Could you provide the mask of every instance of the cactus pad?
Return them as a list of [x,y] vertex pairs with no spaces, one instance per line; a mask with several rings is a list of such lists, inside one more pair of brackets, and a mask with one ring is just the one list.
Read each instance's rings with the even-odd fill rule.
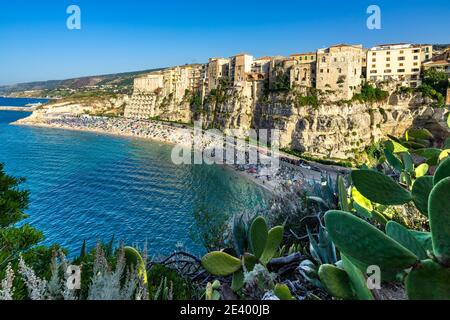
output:
[[140,254],[135,248],[131,247],[124,247],[124,253],[125,257],[126,265],[130,270],[134,270],[137,272],[138,276],[142,278],[144,281],[144,283],[147,283],[147,274],[145,262]]
[[450,158],[447,158],[440,164],[436,170],[433,181],[434,183],[434,185],[436,185],[442,180],[448,177],[450,177]]
[[386,234],[393,239],[403,246],[408,249],[415,254],[418,258],[422,260],[427,259],[427,255],[426,251],[418,240],[412,235],[408,229],[394,221],[390,221],[386,226]]
[[367,222],[349,213],[338,211],[328,211],[325,216],[325,222],[328,232],[336,246],[339,248],[342,253],[367,265],[378,265],[382,271],[387,273],[398,272],[410,267],[416,263],[418,259],[413,253],[389,237]]
[[422,214],[428,217],[428,202],[429,196],[433,187],[433,176],[424,176],[419,178],[414,182],[412,190],[413,199],[416,207]]
[[260,258],[260,261],[265,265],[270,262],[271,259],[273,258],[281,244],[283,239],[284,227],[282,226],[278,226],[273,228],[269,231],[265,249],[264,250]]
[[409,300],[450,300],[450,268],[445,268],[431,260],[425,260],[413,269],[408,276],[406,280],[406,288]]
[[321,282],[326,289],[333,297],[346,300],[354,298],[354,294],[352,289],[348,275],[344,270],[340,269],[333,265],[325,264],[320,266],[318,273]]
[[429,213],[429,220],[433,243],[433,249],[434,253],[441,263],[450,264],[450,207],[449,203],[450,195],[450,176],[440,181],[433,189],[430,194],[428,211]]
[[258,215],[253,221],[250,228],[249,235],[249,240],[251,249],[253,254],[259,259],[261,256],[266,246],[268,235],[268,229],[266,221],[264,217]]
[[358,191],[368,199],[379,204],[390,205],[399,205],[404,204],[412,200],[412,196],[410,192],[404,189],[391,178],[386,176],[383,174],[375,171],[367,170],[356,170],[351,173],[353,183]]
[[203,266],[207,271],[213,275],[220,276],[227,276],[232,274],[237,271],[241,268],[241,261],[238,259],[226,253],[217,251],[206,254],[201,261]]

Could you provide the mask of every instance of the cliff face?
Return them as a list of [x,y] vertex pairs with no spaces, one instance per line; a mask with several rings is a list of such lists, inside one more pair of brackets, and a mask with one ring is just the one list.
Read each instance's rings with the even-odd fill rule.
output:
[[[127,107],[129,111],[133,110],[145,118],[153,117],[171,121],[190,122],[202,119],[204,128],[216,128],[221,130],[258,128],[263,129],[279,129],[281,134],[280,146],[304,152],[313,157],[328,159],[347,160],[364,151],[366,147],[390,135],[401,136],[411,127],[425,127],[441,138],[450,135],[446,123],[446,115],[449,109],[434,109],[430,106],[432,101],[422,98],[420,94],[391,95],[386,102],[373,104],[353,102],[349,103],[323,102],[318,106],[296,106],[295,97],[290,93],[277,93],[263,99],[253,99],[263,96],[252,87],[229,89],[218,92],[208,98],[201,107],[193,107],[188,98],[180,103],[176,103],[167,97],[155,96],[134,96],[131,102],[133,108]],[[131,112],[127,116],[134,116]]]
[[245,89],[223,103],[209,105],[213,119],[209,119],[209,123],[214,127],[224,130],[231,128],[256,128],[269,129],[274,128],[280,130],[280,146],[301,151],[318,158],[347,160],[354,158],[354,155],[363,152],[365,148],[377,141],[384,139],[389,135],[401,136],[411,127],[426,127],[437,136],[442,138],[450,135],[446,122],[446,115],[449,109],[435,109],[430,107],[431,101],[424,99],[419,95],[391,95],[386,103],[369,104],[365,103],[329,103],[317,107],[309,106],[302,106],[296,107],[288,94],[278,94],[267,101],[255,101],[249,96],[244,94]]

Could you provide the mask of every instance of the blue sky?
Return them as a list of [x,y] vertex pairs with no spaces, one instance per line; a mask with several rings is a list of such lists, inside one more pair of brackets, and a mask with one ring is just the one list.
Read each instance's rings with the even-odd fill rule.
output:
[[[279,1],[251,1],[137,0],[57,0],[24,1],[3,0],[0,4],[0,85],[38,80],[61,79],[81,76],[140,70],[194,62],[205,62],[211,56],[228,56],[241,52],[247,52],[256,56],[275,55],[286,55],[297,52],[308,51],[338,43],[363,44],[368,47],[380,43],[404,42],[427,43],[450,43],[450,0],[384,0],[366,0],[328,1],[323,0]],[[382,30],[370,30],[366,28],[366,8],[373,3],[380,6],[382,14]],[[70,31],[66,28],[67,6],[75,4],[81,8],[82,29]]]

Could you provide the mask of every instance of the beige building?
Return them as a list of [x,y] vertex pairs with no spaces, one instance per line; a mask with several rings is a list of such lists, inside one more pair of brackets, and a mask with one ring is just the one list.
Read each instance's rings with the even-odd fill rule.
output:
[[240,54],[230,58],[229,67],[229,81],[233,86],[237,86],[244,87],[246,83],[245,83],[247,78],[247,74],[251,72],[252,65],[253,61],[253,56],[246,54]]
[[268,78],[270,67],[270,63],[272,59],[271,57],[263,57],[252,61],[251,67],[251,71],[247,74],[247,81],[264,80]]
[[342,44],[318,50],[317,54],[316,77],[316,85],[317,89],[334,91],[335,98],[340,99],[351,99],[355,93],[359,92],[362,81],[363,51],[362,45],[348,45]]
[[402,43],[400,44],[395,44],[379,45],[368,50],[367,55],[367,73],[366,77],[368,82],[374,83],[384,81],[394,81],[403,86],[410,87],[418,87],[421,83],[421,69],[422,63],[432,57],[432,46],[428,45],[417,45]]
[[206,80],[206,69],[204,65],[197,64],[193,65],[178,66],[153,73],[134,79],[134,91],[130,102],[125,111],[125,117],[147,119],[155,116],[155,108],[159,97],[170,98],[175,104],[181,102],[185,97],[187,92],[200,92],[202,95]]
[[308,52],[310,53],[305,53],[291,54],[290,57],[293,60],[300,61],[298,62],[304,63],[308,63],[315,62],[316,60],[317,54],[314,52]]
[[143,77],[136,78],[134,81],[134,92],[137,93],[152,93],[156,91],[158,89],[162,89],[164,85],[164,77],[163,73],[153,73],[155,74],[150,74]]
[[290,59],[295,62],[290,67],[289,73],[290,81],[290,87],[315,87],[316,83],[316,63],[317,53],[304,53],[294,54],[290,55]]
[[447,48],[441,53],[432,57],[432,59],[425,62],[422,65],[423,70],[435,69],[446,73],[449,79],[450,79],[450,48]]
[[206,92],[208,93],[215,89],[219,86],[221,79],[229,79],[229,67],[230,59],[222,58],[210,58],[207,69],[207,78],[208,86]]

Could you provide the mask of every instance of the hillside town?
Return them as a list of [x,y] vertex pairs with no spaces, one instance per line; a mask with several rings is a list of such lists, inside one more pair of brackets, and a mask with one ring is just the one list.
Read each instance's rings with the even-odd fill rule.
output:
[[423,44],[400,43],[378,45],[368,49],[360,45],[339,44],[313,52],[292,54],[288,57],[278,56],[256,58],[249,54],[243,53],[227,58],[210,58],[208,63],[178,66],[151,73],[134,80],[134,93],[130,103],[125,111],[125,116],[133,118],[148,118],[154,116],[151,105],[154,104],[154,96],[159,95],[173,100],[177,103],[183,102],[188,94],[194,94],[202,104],[207,97],[221,87],[236,88],[255,101],[267,91],[281,91],[296,88],[303,90],[314,88],[326,93],[334,101],[349,100],[360,91],[364,83],[376,85],[389,82],[397,87],[416,88],[421,85],[423,72],[432,68],[445,72],[450,78],[450,47],[443,50],[433,50],[433,45]]

